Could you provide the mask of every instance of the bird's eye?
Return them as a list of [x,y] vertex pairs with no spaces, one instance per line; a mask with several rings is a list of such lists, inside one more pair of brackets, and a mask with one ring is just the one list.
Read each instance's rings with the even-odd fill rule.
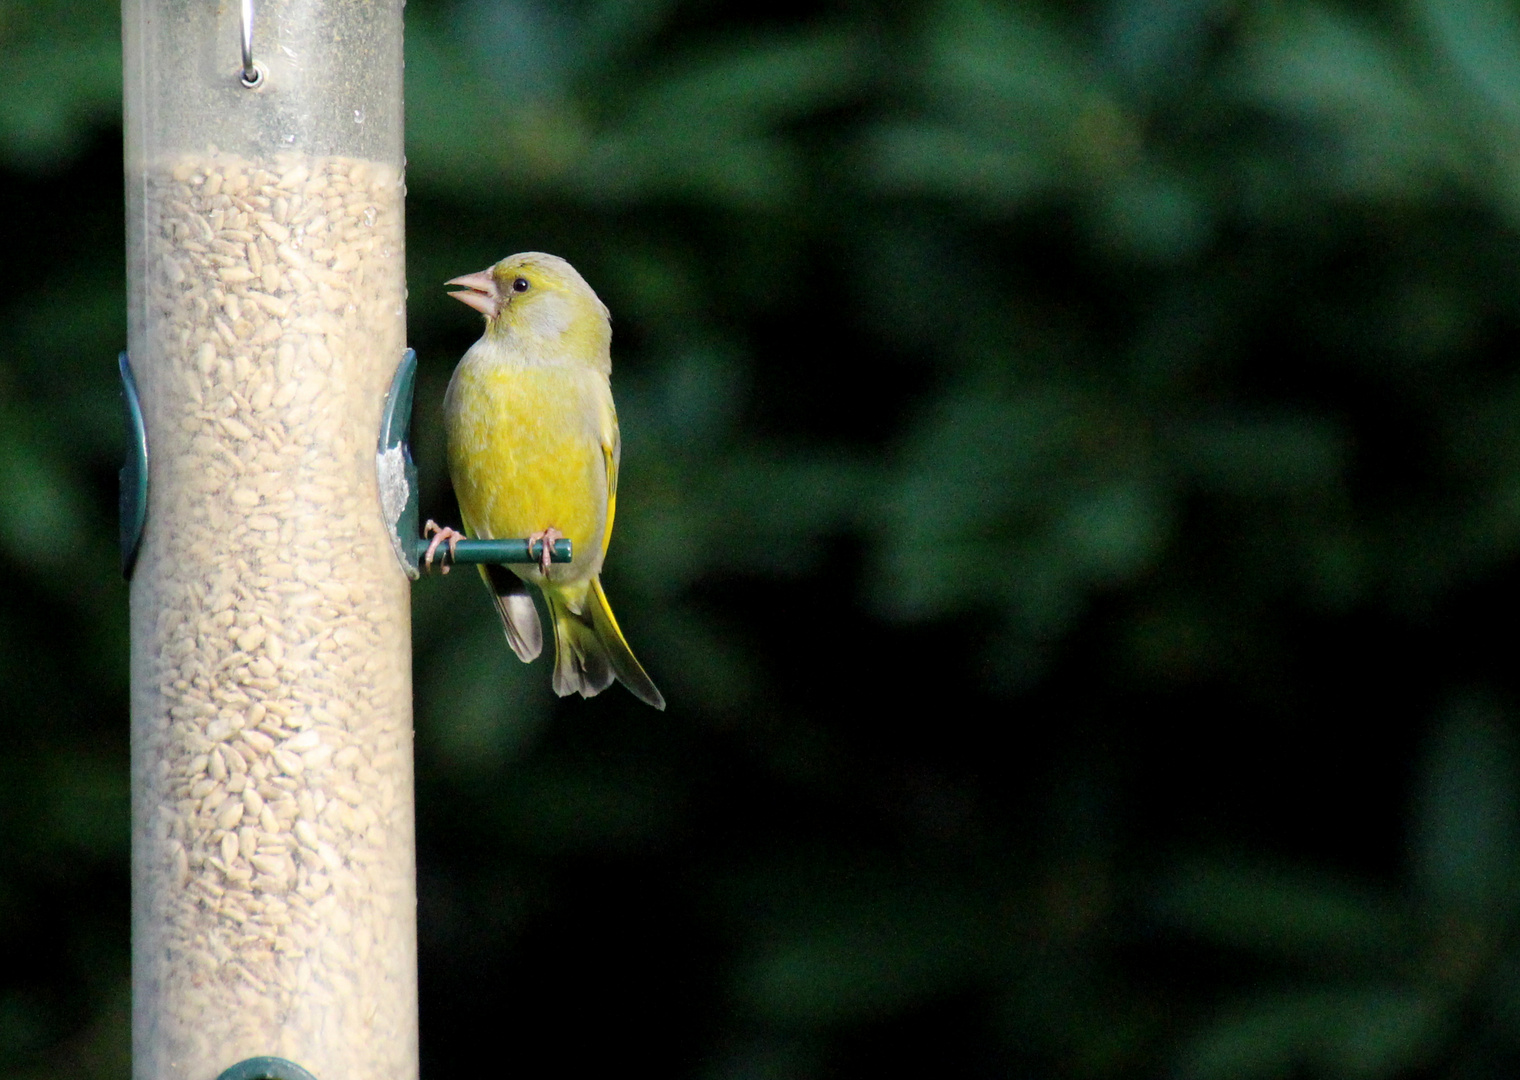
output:
[[513,281],[512,286],[513,292],[520,293],[527,291],[529,287],[529,282],[524,277],[518,277]]

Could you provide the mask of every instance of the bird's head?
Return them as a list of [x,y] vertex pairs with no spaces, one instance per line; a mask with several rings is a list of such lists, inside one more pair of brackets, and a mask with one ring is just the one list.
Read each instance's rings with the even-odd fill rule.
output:
[[607,309],[573,266],[559,257],[537,252],[524,252],[507,257],[486,270],[452,279],[445,284],[461,288],[449,294],[485,315],[487,338],[512,340],[523,350],[548,359],[561,352],[590,359],[606,355],[610,339],[610,318]]

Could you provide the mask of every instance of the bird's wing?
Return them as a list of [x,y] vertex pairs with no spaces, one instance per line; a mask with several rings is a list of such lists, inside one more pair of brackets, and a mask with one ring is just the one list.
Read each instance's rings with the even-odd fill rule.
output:
[[483,564],[478,568],[492,595],[509,645],[524,663],[532,662],[542,652],[543,640],[542,629],[539,617],[526,583],[503,566]]
[[610,544],[615,513],[618,472],[620,456],[620,434],[615,410],[609,394],[601,441],[607,480],[607,505],[606,522],[602,543],[602,553],[604,557]]
[[[478,569],[493,598],[509,645],[524,663],[532,662],[542,651],[543,639],[541,623],[526,583],[501,565],[480,564]],[[467,533],[474,538],[493,539],[492,529],[480,527],[461,506],[461,511]]]

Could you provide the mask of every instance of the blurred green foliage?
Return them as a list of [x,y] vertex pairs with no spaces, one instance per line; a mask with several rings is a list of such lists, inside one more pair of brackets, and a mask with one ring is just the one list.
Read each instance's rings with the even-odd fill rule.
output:
[[[880,1075],[1246,1078],[1512,1075],[1520,1059],[1520,786],[1513,617],[1520,584],[1520,8],[1508,0],[1156,0],[728,5],[620,0],[413,0],[406,11],[411,339],[423,359],[415,434],[429,516],[451,521],[438,404],[452,363],[479,330],[439,283],[521,249],[571,258],[614,310],[624,489],[607,582],[631,640],[674,704],[659,717],[616,689],[593,702],[554,700],[545,669],[515,663],[471,574],[419,583],[415,599],[424,1071],[458,1073],[489,1048],[532,1073],[645,1064],[703,1079]],[[0,394],[0,724],[0,1077],[123,1076],[128,1053],[125,589],[114,575],[115,353],[124,339],[117,25],[111,6],[20,0],[0,9],[0,184],[8,198]]]

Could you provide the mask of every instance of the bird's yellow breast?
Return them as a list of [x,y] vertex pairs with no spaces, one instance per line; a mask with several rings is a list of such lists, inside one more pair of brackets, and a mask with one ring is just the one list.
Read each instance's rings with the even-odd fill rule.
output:
[[516,538],[553,528],[573,541],[573,563],[553,568],[554,581],[585,581],[599,572],[606,538],[609,499],[608,448],[615,446],[615,421],[606,376],[589,368],[558,364],[525,364],[485,349],[471,349],[454,373],[445,400],[451,478],[467,530],[482,538]]

